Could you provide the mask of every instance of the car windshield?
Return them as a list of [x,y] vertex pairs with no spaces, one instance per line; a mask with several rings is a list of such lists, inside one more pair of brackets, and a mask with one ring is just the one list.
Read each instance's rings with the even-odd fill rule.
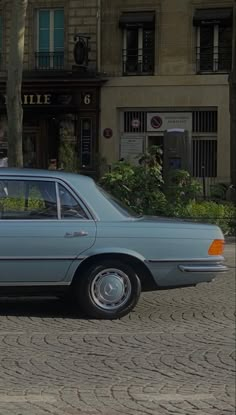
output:
[[118,199],[105,190],[99,185],[97,185],[97,187],[99,190],[108,201],[121,213],[125,216],[128,217],[134,217],[136,218],[141,216],[142,215],[138,214],[131,208],[126,205]]

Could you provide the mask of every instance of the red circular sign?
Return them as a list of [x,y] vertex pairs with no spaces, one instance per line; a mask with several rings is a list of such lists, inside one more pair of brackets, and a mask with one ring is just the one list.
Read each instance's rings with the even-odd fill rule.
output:
[[107,138],[108,139],[112,137],[113,135],[113,130],[110,128],[105,128],[103,132],[104,139],[105,138]]
[[138,119],[133,119],[131,124],[133,128],[139,128],[140,126],[140,120]]
[[151,120],[151,124],[152,128],[157,129],[159,129],[162,125],[163,121],[162,120],[159,116],[153,116]]

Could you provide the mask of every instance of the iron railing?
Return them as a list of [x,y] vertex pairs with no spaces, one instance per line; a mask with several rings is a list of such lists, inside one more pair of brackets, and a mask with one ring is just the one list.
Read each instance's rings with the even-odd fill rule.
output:
[[132,75],[132,74],[136,75],[143,74],[152,75],[154,72],[154,50],[152,49],[124,49],[122,54],[123,66],[123,74],[126,75]]
[[63,70],[64,68],[64,52],[38,52],[36,53],[35,54],[35,69],[38,70]]
[[192,142],[192,160],[193,176],[201,178],[202,177],[212,178],[217,177],[217,139],[214,138],[210,139],[200,139],[194,138]]
[[232,64],[232,47],[222,47],[216,46],[218,47],[196,47],[196,65],[197,73],[204,72],[230,72]]

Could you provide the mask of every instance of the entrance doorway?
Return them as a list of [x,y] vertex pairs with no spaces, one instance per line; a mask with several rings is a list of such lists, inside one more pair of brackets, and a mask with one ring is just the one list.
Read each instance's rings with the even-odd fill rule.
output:
[[163,164],[164,156],[164,142],[163,135],[158,135],[160,136],[148,136],[147,146],[147,150],[154,146],[158,146],[161,149],[162,153],[160,156],[159,162],[160,160],[161,164]]
[[23,163],[25,168],[48,168],[48,124],[47,120],[34,120],[30,121],[28,120],[24,123],[23,132]]
[[38,128],[31,129],[26,127],[23,132],[23,164],[25,168],[37,168],[42,167],[42,162],[40,154],[40,129]]
[[153,146],[160,146],[163,151],[163,135],[160,136],[148,136],[148,148],[149,148]]

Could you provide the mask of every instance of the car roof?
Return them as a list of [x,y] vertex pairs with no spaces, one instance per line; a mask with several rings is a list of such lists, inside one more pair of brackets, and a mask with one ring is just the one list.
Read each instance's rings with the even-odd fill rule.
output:
[[87,176],[75,173],[70,173],[59,170],[28,169],[24,168],[0,168],[0,176],[7,176],[5,175],[12,176],[19,176],[23,177],[27,176],[30,177],[35,176],[33,177],[55,178],[60,178],[66,180],[74,179],[76,178],[80,180],[81,181],[86,182],[93,181],[93,179]]

